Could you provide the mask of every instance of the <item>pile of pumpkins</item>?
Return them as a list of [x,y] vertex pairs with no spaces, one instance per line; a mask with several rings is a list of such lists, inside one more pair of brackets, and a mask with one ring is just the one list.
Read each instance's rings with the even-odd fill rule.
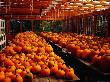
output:
[[13,40],[4,50],[0,51],[0,82],[32,82],[32,79],[34,79],[36,74],[40,76],[55,76],[57,78],[73,79],[74,77],[74,69],[66,66],[64,61],[58,56],[53,52],[53,49],[42,37],[38,36],[33,32],[29,31],[30,32],[25,32],[17,34]]
[[44,37],[48,40],[51,40],[53,43],[58,44],[63,48],[65,48],[75,56],[78,58],[85,59],[83,60],[88,60],[92,64],[96,66],[100,69],[105,72],[110,72],[109,68],[110,70],[110,40],[107,38],[103,38],[95,36],[88,35],[90,36],[83,34],[79,34],[81,35],[74,33],[69,33],[71,32],[65,33],[60,32],[62,33],[43,32],[41,32],[40,35]]

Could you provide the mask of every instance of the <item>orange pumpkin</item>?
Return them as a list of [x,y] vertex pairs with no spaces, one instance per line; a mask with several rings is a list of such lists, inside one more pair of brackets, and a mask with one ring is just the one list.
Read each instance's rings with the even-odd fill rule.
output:
[[15,82],[23,82],[23,78],[19,75],[17,75],[15,79]]
[[37,64],[38,65],[33,66],[31,69],[31,70],[33,73],[37,73],[41,72],[41,66]]
[[86,59],[91,52],[89,49],[84,49],[82,53],[82,58]]
[[50,74],[50,69],[47,67],[43,68],[42,67],[41,75],[44,76],[49,76]]
[[17,52],[21,52],[22,48],[23,47],[17,46],[13,48],[15,49],[14,50]]
[[93,61],[94,65],[99,65],[99,64],[101,60],[101,57],[103,56],[96,55],[92,58],[92,63]]
[[11,79],[9,77],[5,77],[3,80],[3,82],[11,82]]
[[7,69],[4,67],[0,67],[0,72],[3,71],[3,72]]
[[80,58],[81,58],[81,57],[83,50],[80,50],[80,49],[76,51],[76,56]]
[[66,71],[66,78],[72,80],[74,76],[74,70],[72,68],[68,68]]
[[52,42],[57,43],[58,42],[58,38],[56,37],[51,37]]
[[13,66],[14,64],[11,60],[7,58],[7,59],[4,60],[4,65],[9,66]]
[[52,74],[56,74],[56,73],[58,70],[58,66],[53,65],[50,69],[50,70]]
[[110,54],[110,49],[108,49],[106,50],[105,51],[106,54]]
[[3,62],[5,60],[6,56],[4,53],[1,53],[0,56],[0,62]]
[[23,79],[27,73],[24,69],[20,74]]
[[65,71],[60,69],[56,72],[56,77],[59,78],[64,78],[65,76]]
[[24,61],[24,64],[22,64],[26,67],[29,67],[30,65],[31,64],[27,61]]
[[53,48],[50,46],[46,46],[45,49],[46,52],[49,53],[53,51]]
[[1,72],[0,73],[0,80],[1,82],[4,78],[5,80],[5,76],[3,71]]
[[17,75],[13,74],[9,76],[13,82],[15,80],[16,76]]

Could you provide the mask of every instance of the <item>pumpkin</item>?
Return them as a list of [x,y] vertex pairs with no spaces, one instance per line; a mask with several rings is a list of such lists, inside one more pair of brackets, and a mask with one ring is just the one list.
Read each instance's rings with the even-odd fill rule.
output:
[[23,82],[23,79],[20,75],[16,75],[15,82]]
[[11,79],[9,77],[5,77],[3,80],[3,82],[11,82]]
[[50,69],[51,73],[52,74],[56,74],[56,73],[58,70],[58,66],[53,65]]
[[10,59],[6,58],[4,61],[4,65],[7,66],[13,66],[14,64]]
[[66,78],[72,80],[74,77],[74,70],[72,68],[68,68],[66,71]]
[[59,78],[64,78],[65,76],[65,71],[60,69],[56,72],[56,77]]
[[89,49],[84,49],[82,53],[82,58],[86,59],[91,52]]
[[43,69],[42,67],[41,75],[44,76],[49,76],[50,74],[50,69],[48,67],[44,67]]
[[22,48],[23,47],[17,46],[13,48],[15,49],[14,50],[17,52],[21,52]]
[[0,74],[0,80],[1,82],[4,78],[5,80],[5,75],[3,71],[1,71]]
[[38,65],[36,65],[31,68],[32,73],[37,73],[41,72],[41,66],[37,64]]

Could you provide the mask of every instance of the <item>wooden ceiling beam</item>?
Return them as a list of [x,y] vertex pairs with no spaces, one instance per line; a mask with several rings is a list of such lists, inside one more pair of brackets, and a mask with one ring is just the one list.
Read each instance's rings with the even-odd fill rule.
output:
[[11,14],[9,15],[14,14],[12,15],[16,14],[15,15],[19,14],[17,15],[22,14],[20,15],[24,14],[22,15],[27,14],[25,15],[32,14],[37,14],[35,15],[40,14],[40,9],[33,9],[33,11],[27,8],[11,8],[9,11],[9,8],[6,12],[6,10],[2,8],[0,12],[0,13],[4,15],[8,15]]

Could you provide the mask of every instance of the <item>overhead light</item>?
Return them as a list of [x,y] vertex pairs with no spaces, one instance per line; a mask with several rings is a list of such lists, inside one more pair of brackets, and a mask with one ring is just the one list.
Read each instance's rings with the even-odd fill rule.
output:
[[59,3],[55,1],[52,1],[52,5],[53,4],[55,5]]
[[100,9],[95,10],[98,11],[100,11]]
[[52,8],[55,9],[55,7]]
[[19,3],[22,5],[24,3]]
[[63,7],[65,5],[60,5]]
[[101,10],[106,10],[108,8],[101,8]]
[[74,7],[72,6],[67,6],[70,7]]
[[75,3],[78,5],[82,5],[82,3]]
[[87,9],[89,7],[81,7]]
[[66,9],[71,9],[67,7]]
[[12,3],[16,5],[18,3]]
[[74,5],[72,4],[74,3],[70,2],[71,5]]
[[79,6],[72,6],[76,8],[77,7]]
[[85,4],[88,6],[95,6],[92,4]]
[[96,5],[96,7],[102,7],[102,5]]
[[92,1],[95,3],[101,3],[98,1]]
[[73,11],[75,10],[71,10],[69,11]]
[[83,10],[85,9],[81,9],[79,10]]
[[58,2],[63,1],[61,0],[54,0]]
[[110,4],[110,2],[103,2],[106,4]]
[[0,4],[3,3],[5,2],[0,2]]

